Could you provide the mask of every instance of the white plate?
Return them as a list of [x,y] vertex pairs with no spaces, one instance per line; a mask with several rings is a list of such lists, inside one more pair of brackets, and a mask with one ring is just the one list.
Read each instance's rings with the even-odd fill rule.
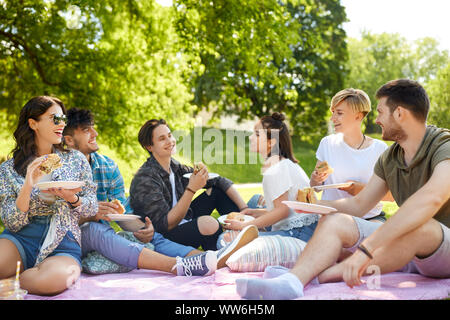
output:
[[[224,221],[226,220],[228,215],[223,215],[219,217],[218,220],[221,224],[227,224]],[[244,219],[243,223],[244,222],[250,221],[256,219],[253,217],[248,215],[244,215]]]
[[116,221],[128,221],[135,220],[140,218],[140,216],[131,214],[107,214],[106,216],[110,218],[111,220]]
[[145,227],[145,224],[139,219],[135,219],[133,220],[121,221],[117,221],[117,223],[124,231],[128,231],[135,232]]
[[320,205],[302,202],[294,201],[283,201],[281,202],[287,205],[287,206],[297,212],[296,210],[314,213],[322,214],[333,213],[337,212],[337,209],[331,207]]
[[[216,173],[208,173],[208,179],[213,179],[219,177],[220,175]],[[187,173],[182,176],[189,179],[191,177],[192,173]]]
[[315,191],[321,191],[327,189],[337,188],[341,188],[348,187],[352,185],[352,182],[348,182],[346,183],[328,184],[329,185],[314,186]]
[[40,182],[35,185],[40,190],[47,190],[50,188],[76,189],[84,185],[84,181],[48,181],[44,182]]

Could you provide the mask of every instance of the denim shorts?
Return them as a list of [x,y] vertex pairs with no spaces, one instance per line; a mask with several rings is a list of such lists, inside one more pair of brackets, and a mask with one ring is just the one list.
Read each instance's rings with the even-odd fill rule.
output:
[[[14,243],[18,250],[25,270],[34,267],[38,254],[47,234],[50,224],[51,216],[37,216],[32,218],[30,223],[24,227],[19,231],[15,233],[5,229],[0,238],[7,239]],[[48,257],[55,256],[68,256],[76,260],[81,267],[81,250],[80,246],[70,231],[68,231],[59,245]]]

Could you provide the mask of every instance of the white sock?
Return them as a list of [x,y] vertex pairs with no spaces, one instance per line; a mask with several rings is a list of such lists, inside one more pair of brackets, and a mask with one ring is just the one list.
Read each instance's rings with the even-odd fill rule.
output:
[[[264,270],[263,279],[269,279],[278,277],[285,273],[289,272],[290,269],[287,268],[282,266],[276,265],[278,266],[269,266]],[[314,277],[308,284],[313,285],[319,285],[320,283],[318,277]]]
[[236,279],[236,288],[239,295],[244,298],[249,299],[283,300],[299,298],[303,296],[303,285],[300,281],[294,274],[287,272],[275,278],[269,279],[252,278],[250,279]]
[[269,266],[264,270],[263,279],[269,279],[277,277],[287,272],[289,272],[290,269],[287,268],[282,266],[277,265],[275,266]]

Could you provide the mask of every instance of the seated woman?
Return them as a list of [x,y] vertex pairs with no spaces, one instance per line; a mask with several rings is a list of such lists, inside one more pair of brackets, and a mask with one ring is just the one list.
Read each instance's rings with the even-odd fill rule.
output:
[[[354,196],[362,189],[372,176],[375,163],[381,154],[387,149],[387,145],[382,141],[364,135],[361,128],[363,119],[371,110],[371,103],[367,94],[363,90],[349,88],[338,92],[332,99],[330,109],[332,113],[331,119],[336,133],[327,136],[322,139],[316,153],[317,160],[316,168],[312,173],[310,183],[312,187],[324,184],[332,184],[348,182],[353,182],[349,187],[334,189],[324,189],[322,196],[322,200],[334,200]],[[364,215],[364,219],[382,222],[386,220],[382,211],[383,203],[379,203]],[[333,170],[331,174],[327,172],[320,173],[317,168],[325,160]],[[390,193],[383,199],[393,201]]]
[[[190,178],[182,177],[187,173],[193,173],[193,167],[182,165],[172,157],[176,149],[176,142],[165,120],[148,120],[139,131],[138,139],[142,147],[149,152],[150,156],[135,175],[131,183],[129,203],[135,214],[139,215],[144,219],[148,216],[153,224],[155,230],[168,239],[178,243],[196,248],[200,246],[205,250],[216,250],[216,244],[219,234],[223,232],[216,219],[210,216],[214,208],[222,215],[234,211],[239,211],[247,206],[233,186],[231,180],[221,177],[208,180],[208,173],[206,168],[201,169],[198,173],[192,174]],[[201,188],[212,189],[211,193],[204,192],[192,201],[194,194]]]
[[[60,99],[44,96],[40,96],[31,99],[25,104],[20,113],[18,126],[14,133],[16,144],[12,158],[0,165],[0,215],[5,227],[4,231],[0,236],[0,280],[14,275],[17,261],[21,262],[20,286],[31,294],[46,295],[55,295],[67,289],[78,279],[81,269],[80,230],[78,224],[80,217],[94,216],[97,211],[96,187],[92,180],[92,176],[89,164],[83,154],[78,151],[70,151],[63,148],[62,135],[66,120],[66,110]],[[84,181],[83,188],[70,189],[52,188],[41,192],[35,185],[47,173],[46,178],[53,181]],[[49,173],[41,170],[40,165],[53,153],[58,154],[62,166]]]
[[[305,172],[298,164],[298,160],[294,157],[291,139],[284,115],[279,113],[275,113],[270,116],[265,116],[258,121],[254,127],[254,131],[250,138],[250,150],[261,154],[265,160],[263,167],[263,177],[262,184],[266,208],[261,209],[247,208],[240,213],[256,217],[250,221],[224,220],[228,224],[224,227],[231,230],[240,230],[249,225],[255,225],[260,229],[269,227],[271,231],[260,232],[259,236],[274,235],[291,236],[307,242],[311,237],[317,224],[318,215],[297,213],[281,202],[288,200],[296,201],[298,190],[309,186],[309,179]],[[232,234],[226,232],[219,239],[218,246],[226,245],[233,238]]]

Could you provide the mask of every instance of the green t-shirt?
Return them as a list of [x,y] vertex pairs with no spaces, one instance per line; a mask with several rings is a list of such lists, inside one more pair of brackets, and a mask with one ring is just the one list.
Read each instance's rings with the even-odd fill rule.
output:
[[[450,159],[450,130],[446,129],[438,128],[434,126],[427,126],[426,133],[422,142],[417,152],[409,166],[406,165],[404,159],[404,151],[399,144],[395,143],[388,148],[379,158],[374,168],[374,173],[386,182],[396,202],[400,206],[429,180],[433,173],[434,169],[439,162]],[[434,217],[435,219],[450,228],[450,199],[441,207]]]

